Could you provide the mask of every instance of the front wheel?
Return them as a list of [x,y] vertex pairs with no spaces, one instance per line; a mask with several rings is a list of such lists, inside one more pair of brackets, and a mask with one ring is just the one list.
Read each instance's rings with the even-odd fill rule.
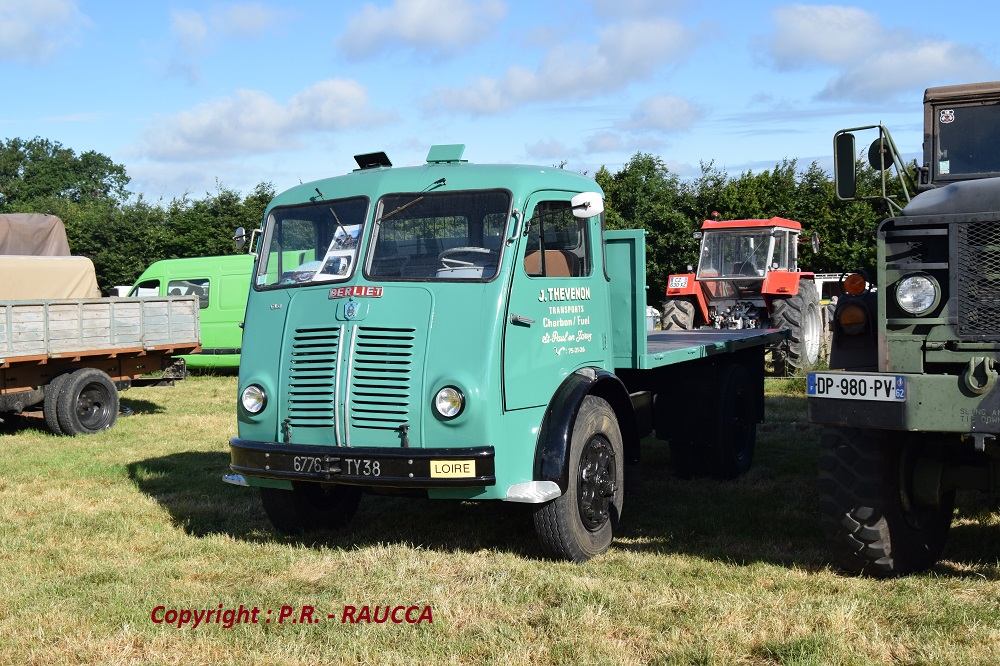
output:
[[348,524],[357,512],[363,491],[359,487],[316,483],[301,483],[293,482],[293,490],[284,490],[264,487],[260,488],[260,496],[265,513],[275,529],[284,534],[293,536],[324,529],[340,529]]
[[587,396],[582,403],[574,425],[570,444],[568,486],[561,496],[539,507],[534,514],[535,527],[543,548],[553,556],[576,562],[583,562],[605,552],[611,543],[621,512],[623,501],[624,471],[623,442],[616,416],[608,403],[597,396]]
[[935,505],[917,504],[914,484],[919,481],[915,471],[924,447],[918,435],[911,433],[890,433],[849,428],[829,427],[822,433],[819,460],[819,485],[821,516],[827,542],[836,564],[849,573],[869,575],[880,578],[903,575],[928,569],[936,563],[942,552],[952,519],[954,504],[954,491],[941,494]]
[[[70,435],[93,434],[112,427],[117,420],[119,408],[119,398],[117,387],[107,374],[95,368],[83,368],[68,375],[57,388],[55,416],[62,434]],[[46,419],[50,421],[51,407]]]

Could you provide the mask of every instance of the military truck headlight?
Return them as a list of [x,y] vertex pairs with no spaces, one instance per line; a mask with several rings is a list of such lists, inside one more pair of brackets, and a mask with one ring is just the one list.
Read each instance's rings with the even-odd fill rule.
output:
[[939,287],[935,279],[927,275],[911,275],[899,282],[896,291],[896,299],[899,306],[908,313],[914,315],[923,315],[930,311],[938,302],[940,293]]
[[251,414],[258,414],[263,410],[266,404],[267,398],[265,391],[259,385],[250,385],[244,389],[241,395],[241,404],[246,411]]
[[465,404],[465,399],[463,393],[457,388],[453,386],[446,386],[439,390],[435,396],[434,401],[435,408],[441,416],[447,419],[451,419],[456,417],[463,411]]

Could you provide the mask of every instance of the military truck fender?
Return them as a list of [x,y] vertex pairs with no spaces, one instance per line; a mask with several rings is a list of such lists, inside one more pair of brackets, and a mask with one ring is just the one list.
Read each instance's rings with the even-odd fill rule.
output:
[[[829,367],[835,369],[861,371],[878,371],[878,356],[875,326],[877,311],[877,296],[870,291],[858,296],[843,295],[839,298],[832,319],[833,328],[831,337]],[[852,317],[845,317],[844,321],[856,318],[858,307],[864,318],[864,323],[842,323],[842,315],[848,314],[847,309],[854,311]]]
[[617,376],[605,370],[587,367],[570,374],[558,389],[547,407],[536,445],[534,479],[541,481],[551,481],[557,483],[561,492],[565,493],[569,485],[569,458],[573,429],[583,401],[590,394],[604,399],[614,412],[622,436],[625,465],[631,465],[639,463],[639,430],[628,390]]

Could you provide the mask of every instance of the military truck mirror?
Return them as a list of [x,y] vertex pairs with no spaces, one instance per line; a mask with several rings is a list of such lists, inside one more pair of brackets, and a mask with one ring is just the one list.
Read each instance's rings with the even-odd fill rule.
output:
[[247,237],[244,227],[238,227],[235,231],[232,237],[234,243],[237,250],[241,250],[246,245]]
[[881,136],[873,142],[869,148],[868,157],[869,164],[877,171],[882,171],[889,168],[894,162],[890,144]]
[[593,192],[583,192],[573,197],[570,201],[574,217],[583,218],[587,218],[599,215],[604,211],[603,199],[600,194]]
[[810,239],[812,252],[815,254],[818,254],[820,250],[820,239],[818,233],[814,231],[812,234]]
[[856,193],[857,183],[855,156],[855,137],[852,133],[843,132],[836,135],[834,141],[834,163],[835,185],[837,197],[841,199],[853,199]]

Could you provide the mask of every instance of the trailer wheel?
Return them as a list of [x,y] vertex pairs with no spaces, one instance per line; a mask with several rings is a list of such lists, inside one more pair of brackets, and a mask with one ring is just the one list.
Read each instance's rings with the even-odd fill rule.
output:
[[691,301],[687,299],[668,299],[663,304],[663,312],[661,316],[661,330],[689,330],[694,328],[695,310],[695,304]]
[[93,434],[112,427],[117,420],[119,408],[119,396],[115,384],[107,374],[95,368],[84,368],[70,373],[64,381],[58,395],[56,408],[58,424],[63,434],[70,435]]
[[826,538],[836,564],[849,573],[869,575],[880,578],[903,575],[928,569],[940,558],[951,523],[954,505],[954,491],[942,494],[937,506],[916,506],[912,493],[914,463],[923,448],[911,433],[887,433],[849,428],[827,427],[822,434],[819,458],[819,484],[821,516]]
[[607,402],[597,396],[587,396],[582,403],[573,428],[570,446],[568,488],[561,496],[542,505],[534,513],[535,528],[543,547],[550,555],[576,562],[583,562],[603,553],[609,546],[618,522],[623,502],[624,470],[623,441],[615,414]]
[[54,377],[45,387],[45,392],[43,406],[43,414],[45,422],[48,428],[53,434],[60,435],[65,434],[59,424],[58,415],[58,404],[62,391],[62,386],[70,375],[67,373]]
[[714,401],[708,408],[706,422],[708,438],[704,451],[706,468],[709,475],[721,479],[733,479],[747,472],[751,467],[755,450],[756,436],[756,396],[753,390],[749,373],[742,365],[732,364],[721,368]]
[[260,487],[260,496],[265,513],[275,529],[284,534],[294,536],[322,529],[339,529],[344,527],[352,520],[358,509],[362,494],[362,488],[351,486],[314,483],[293,483],[293,490],[285,490]]
[[815,366],[819,360],[822,344],[822,318],[816,291],[812,284],[801,280],[798,293],[793,296],[774,299],[770,325],[776,328],[785,328],[790,330],[786,363],[792,367],[786,369],[789,373],[795,369],[807,370]]

